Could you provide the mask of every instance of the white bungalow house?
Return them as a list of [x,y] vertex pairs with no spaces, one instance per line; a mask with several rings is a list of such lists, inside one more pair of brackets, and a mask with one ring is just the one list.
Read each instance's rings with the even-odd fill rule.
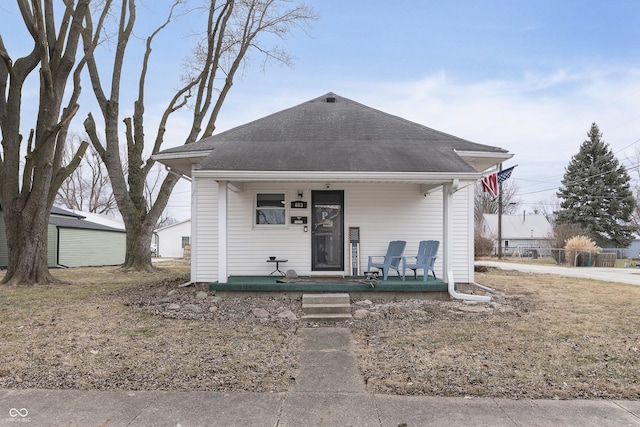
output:
[[[531,254],[532,249],[551,248],[553,240],[553,228],[544,215],[534,214],[528,215],[524,213],[520,215],[502,215],[501,226],[501,232],[500,232],[503,254],[508,255],[512,255],[527,256]],[[483,237],[494,240],[494,254],[498,253],[498,214],[484,214],[481,233]]]
[[329,92],[312,100],[196,142],[162,151],[153,157],[171,170],[192,179],[192,234],[191,281],[226,283],[230,275],[268,275],[275,267],[266,260],[270,257],[287,260],[279,269],[293,269],[300,275],[359,275],[366,270],[368,256],[384,255],[390,240],[407,240],[405,255],[415,255],[420,240],[434,239],[441,242],[435,271],[449,283],[450,292],[454,282],[474,282],[473,247],[473,214],[474,184],[483,174],[513,156],[504,149],[471,142],[377,110]]

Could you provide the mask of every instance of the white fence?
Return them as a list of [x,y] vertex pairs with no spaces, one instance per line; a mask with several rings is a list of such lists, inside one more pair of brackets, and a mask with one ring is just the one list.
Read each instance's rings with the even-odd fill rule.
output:
[[572,251],[568,254],[564,248],[554,248],[527,246],[519,246],[515,247],[502,247],[502,254],[504,259],[514,260],[518,260],[522,262],[533,262],[543,264],[555,264],[577,266],[585,266],[614,267],[616,259],[622,259],[623,251],[615,248],[610,248],[604,249],[600,252],[588,251]]

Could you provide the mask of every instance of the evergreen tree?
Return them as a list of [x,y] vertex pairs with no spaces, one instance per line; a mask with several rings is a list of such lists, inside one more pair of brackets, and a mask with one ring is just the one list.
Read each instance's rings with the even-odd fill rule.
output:
[[562,182],[562,186],[557,194],[561,201],[557,219],[559,223],[575,224],[583,228],[600,247],[627,247],[631,242],[636,228],[631,222],[636,203],[630,187],[630,178],[624,166],[620,165],[607,143],[602,138],[602,133],[594,122],[588,134],[588,139],[583,142],[578,153],[574,155],[566,169]]

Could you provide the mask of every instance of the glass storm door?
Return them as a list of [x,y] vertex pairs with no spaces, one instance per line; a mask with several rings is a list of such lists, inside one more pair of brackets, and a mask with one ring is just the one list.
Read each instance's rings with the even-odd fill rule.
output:
[[344,232],[343,219],[343,207],[344,191],[312,191],[312,236],[311,240],[312,244],[312,270],[317,271],[344,271],[344,243],[343,236]]

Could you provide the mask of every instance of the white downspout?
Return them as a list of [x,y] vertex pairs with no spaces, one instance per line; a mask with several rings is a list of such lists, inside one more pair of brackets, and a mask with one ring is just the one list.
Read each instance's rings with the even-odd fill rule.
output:
[[453,254],[453,245],[451,244],[453,240],[453,226],[452,213],[453,195],[459,186],[459,182],[456,178],[452,183],[447,183],[443,185],[443,231],[444,251],[443,268],[446,273],[449,294],[453,298],[468,301],[488,302],[491,300],[490,296],[483,296],[460,293],[456,291],[455,286],[452,264]]

